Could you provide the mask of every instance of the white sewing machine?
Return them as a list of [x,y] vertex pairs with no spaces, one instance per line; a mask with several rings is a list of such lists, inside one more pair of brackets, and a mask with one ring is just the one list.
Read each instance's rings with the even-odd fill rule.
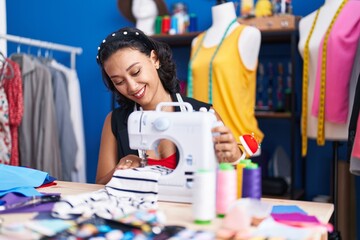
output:
[[[205,111],[198,111],[194,112],[192,107],[189,103],[167,102],[161,102],[157,107],[155,111],[137,111],[130,114],[128,121],[128,129],[130,148],[142,150],[155,149],[157,145],[157,141],[163,139],[168,139],[175,143],[179,152],[179,161],[177,167],[172,173],[161,177],[159,183],[159,200],[192,203],[192,185],[195,171],[199,169],[214,171],[216,170],[217,164],[211,130],[218,122],[214,113]],[[188,111],[176,112],[166,112],[160,110],[165,106],[176,106],[185,107]]]

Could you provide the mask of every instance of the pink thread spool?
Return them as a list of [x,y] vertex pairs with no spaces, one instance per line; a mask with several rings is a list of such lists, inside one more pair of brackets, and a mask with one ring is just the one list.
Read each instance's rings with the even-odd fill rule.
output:
[[232,205],[237,199],[237,173],[232,165],[228,163],[219,163],[219,169],[217,175],[216,199],[216,212],[218,217],[224,217],[230,205]]

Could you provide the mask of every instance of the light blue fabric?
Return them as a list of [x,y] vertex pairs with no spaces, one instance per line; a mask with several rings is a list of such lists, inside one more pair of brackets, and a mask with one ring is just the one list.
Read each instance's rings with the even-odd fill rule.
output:
[[307,214],[304,210],[299,207],[295,205],[276,205],[274,206],[273,206],[271,214],[273,214],[296,213]]
[[49,178],[48,173],[41,171],[29,168],[23,167],[13,166],[2,164],[0,164],[0,197],[10,192],[14,192],[19,193],[25,196],[38,196],[43,194],[38,192],[35,188],[41,186],[45,181],[45,180]]

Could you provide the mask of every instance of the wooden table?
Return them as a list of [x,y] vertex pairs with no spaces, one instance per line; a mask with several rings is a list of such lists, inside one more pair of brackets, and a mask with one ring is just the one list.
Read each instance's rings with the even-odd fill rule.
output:
[[[198,230],[202,229],[205,230],[211,230],[216,231],[219,227],[222,220],[217,218],[209,225],[198,225],[193,223],[191,205],[183,203],[163,202],[158,202],[159,208],[165,213],[168,225],[180,225],[185,226],[191,229]],[[329,221],[334,209],[333,204],[302,201],[286,200],[263,198],[262,201],[275,205],[296,205],[305,211],[310,215],[316,216],[321,222],[326,223]],[[63,195],[74,195],[82,193],[91,192],[98,190],[104,187],[104,185],[69,182],[61,181],[57,181],[57,185],[47,187],[38,189],[39,192],[54,193],[60,193]],[[37,213],[23,213],[19,214],[0,214],[0,218],[2,218],[5,224],[9,223],[25,221],[26,220],[36,216]]]

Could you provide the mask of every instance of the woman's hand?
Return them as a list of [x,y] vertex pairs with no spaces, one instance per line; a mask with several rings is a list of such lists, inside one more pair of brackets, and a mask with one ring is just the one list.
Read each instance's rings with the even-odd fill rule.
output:
[[128,155],[120,159],[119,163],[117,164],[116,169],[124,169],[135,168],[140,167],[141,158],[140,158],[136,155]]
[[225,126],[217,126],[212,129],[212,133],[219,133],[214,136],[213,135],[213,139],[215,147],[215,151],[217,158],[219,162],[229,162],[229,163],[237,161],[241,156],[241,152],[235,139],[229,128]]

